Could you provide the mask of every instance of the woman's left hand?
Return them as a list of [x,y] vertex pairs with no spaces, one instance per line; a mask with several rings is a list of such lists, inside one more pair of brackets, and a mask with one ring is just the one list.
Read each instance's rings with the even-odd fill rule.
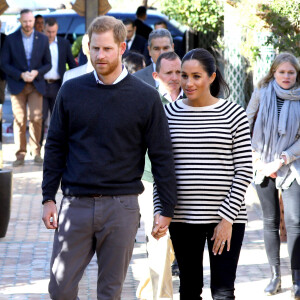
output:
[[225,219],[222,219],[220,223],[215,227],[213,237],[210,239],[215,241],[214,242],[212,251],[215,255],[220,254],[222,254],[224,248],[227,241],[227,251],[231,250],[230,249],[230,245],[232,233],[232,224]]
[[[278,171],[281,168],[282,164],[279,159],[276,159],[273,161],[265,164],[264,169],[261,171],[265,174],[264,175],[268,177],[272,175]],[[273,176],[272,178],[274,178]]]

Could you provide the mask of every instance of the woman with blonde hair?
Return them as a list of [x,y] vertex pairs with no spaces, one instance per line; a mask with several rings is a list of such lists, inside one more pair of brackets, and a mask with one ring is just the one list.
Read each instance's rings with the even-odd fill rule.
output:
[[258,87],[253,93],[246,112],[252,132],[252,144],[255,175],[254,180],[263,211],[265,247],[272,274],[271,281],[265,289],[266,294],[273,295],[280,291],[281,287],[280,266],[280,237],[279,233],[280,219],[278,192],[281,188],[284,207],[288,247],[291,264],[293,284],[293,298],[300,300],[300,138],[300,66],[295,56],[288,53],[281,53],[275,59],[267,75],[259,82]]

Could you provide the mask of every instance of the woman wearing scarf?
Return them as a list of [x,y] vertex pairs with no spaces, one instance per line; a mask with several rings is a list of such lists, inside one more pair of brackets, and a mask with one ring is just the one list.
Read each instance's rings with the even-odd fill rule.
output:
[[280,291],[281,287],[280,266],[280,237],[279,233],[280,217],[278,190],[281,188],[285,214],[288,248],[291,264],[293,284],[293,298],[300,300],[300,138],[300,64],[292,54],[282,53],[277,56],[271,66],[269,73],[259,82],[258,87],[253,93],[246,112],[250,123],[250,128],[253,133],[252,139],[253,157],[255,175],[254,180],[263,212],[265,246],[272,274],[271,281],[265,289],[266,294],[273,295]]

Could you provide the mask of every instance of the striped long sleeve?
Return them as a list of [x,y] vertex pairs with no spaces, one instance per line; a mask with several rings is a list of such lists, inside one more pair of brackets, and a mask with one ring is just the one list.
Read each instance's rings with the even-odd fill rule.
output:
[[[230,222],[243,223],[247,222],[247,215],[244,197],[248,186],[252,179],[252,157],[249,126],[246,114],[242,107],[234,103],[220,99],[216,104],[205,107],[192,107],[185,105],[183,101],[177,101],[166,106],[165,110],[168,120],[172,142],[175,166],[178,200],[174,213],[173,222],[183,222],[199,224],[206,223],[218,223],[223,217]],[[154,185],[154,213],[161,211],[161,204]]]

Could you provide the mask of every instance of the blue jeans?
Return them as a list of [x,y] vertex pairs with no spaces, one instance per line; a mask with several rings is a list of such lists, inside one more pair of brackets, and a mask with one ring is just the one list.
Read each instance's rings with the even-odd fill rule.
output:
[[[275,184],[275,180],[267,176],[262,183],[256,186],[257,192],[260,200],[263,213],[264,227],[264,238],[266,251],[268,258],[269,264],[273,266],[280,265],[280,238],[279,234],[280,218],[280,212],[278,194]],[[287,234],[288,249],[291,262],[291,269],[300,269],[300,191],[300,187],[296,179],[288,189],[283,190],[282,195],[284,210],[284,215]]]

